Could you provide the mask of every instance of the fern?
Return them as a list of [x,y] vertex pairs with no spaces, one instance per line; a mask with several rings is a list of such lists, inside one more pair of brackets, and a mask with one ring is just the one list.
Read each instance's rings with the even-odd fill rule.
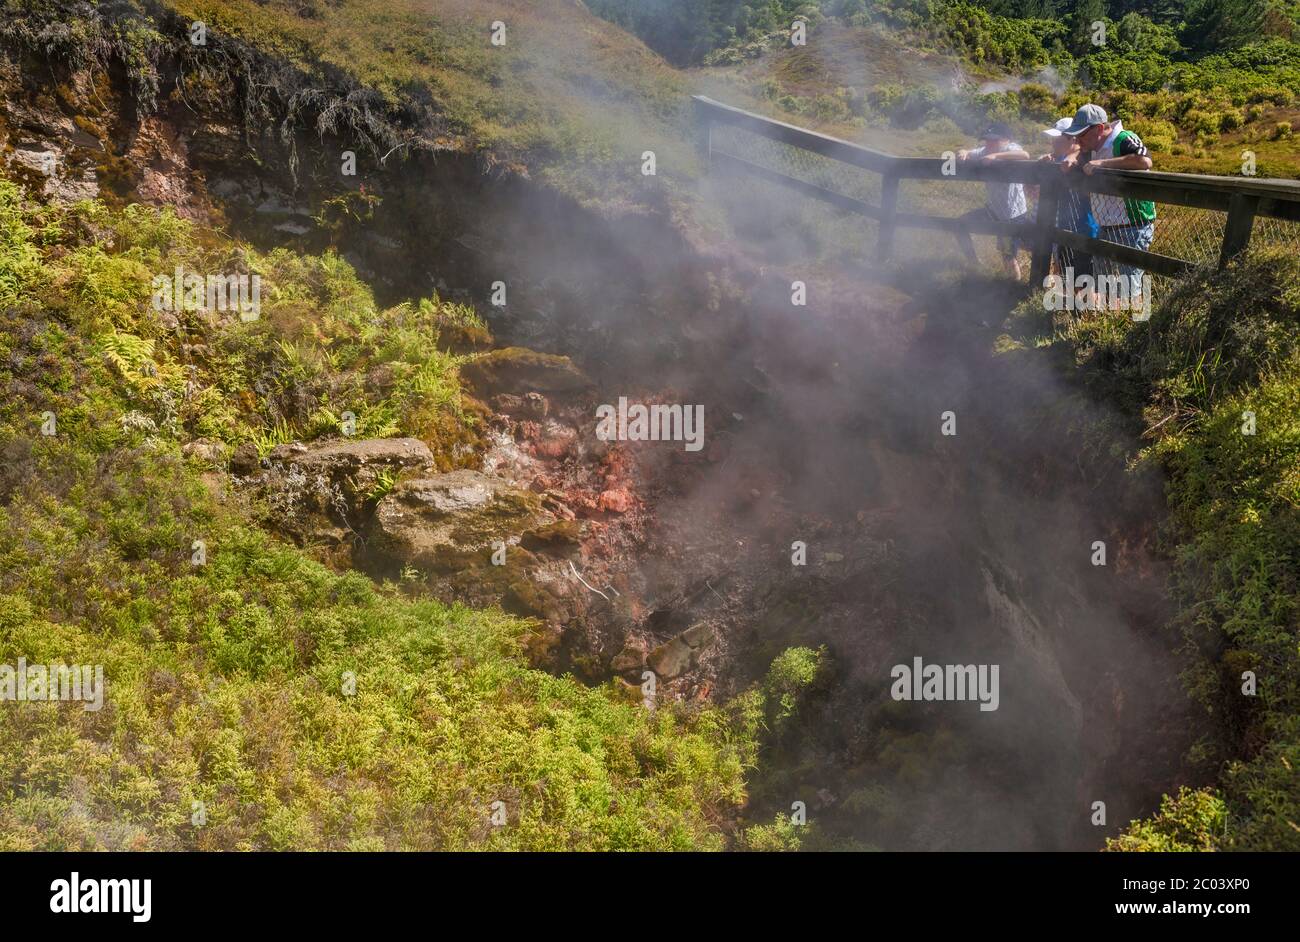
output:
[[295,426],[289,421],[281,419],[276,421],[269,428],[254,430],[251,435],[251,440],[257,450],[259,458],[264,458],[277,446],[298,440],[300,436]]
[[125,379],[137,389],[151,389],[160,386],[159,367],[153,358],[155,345],[153,340],[115,330],[103,338],[104,357],[118,372]]

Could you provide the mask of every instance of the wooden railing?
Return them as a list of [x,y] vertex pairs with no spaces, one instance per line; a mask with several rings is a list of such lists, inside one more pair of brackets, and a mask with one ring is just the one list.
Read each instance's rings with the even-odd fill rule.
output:
[[[986,164],[954,162],[936,158],[898,157],[713,101],[705,96],[693,97],[700,149],[708,164],[743,172],[784,186],[837,207],[879,221],[877,252],[882,259],[890,256],[898,227],[952,232],[971,256],[970,238],[972,234],[1019,235],[1032,249],[1031,284],[1040,283],[1048,274],[1053,244],[1131,264],[1160,275],[1177,276],[1194,266],[1193,262],[1057,228],[1055,210],[1066,188],[1227,213],[1218,260],[1219,267],[1248,246],[1258,216],[1300,223],[1300,181],[1141,171],[1103,170],[1087,175],[1080,173],[1063,174],[1059,167],[1039,161],[999,161]],[[990,219],[922,215],[898,211],[899,183],[904,179],[1020,182],[1040,187],[1036,223],[1008,223]],[[712,128],[727,125],[879,175],[882,189],[879,206],[712,148]]]

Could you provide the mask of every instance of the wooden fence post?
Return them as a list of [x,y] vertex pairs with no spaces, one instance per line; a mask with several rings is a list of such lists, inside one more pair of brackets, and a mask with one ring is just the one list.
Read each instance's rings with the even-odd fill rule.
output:
[[883,261],[891,257],[896,227],[897,205],[900,177],[892,173],[887,173],[882,176],[881,207],[881,214],[878,231],[877,258]]
[[1232,257],[1245,250],[1249,243],[1252,234],[1254,220],[1258,205],[1258,197],[1241,193],[1234,193],[1230,196],[1228,213],[1218,266],[1220,270],[1224,268]]
[[1039,189],[1036,226],[1029,281],[1030,288],[1034,289],[1042,285],[1050,273],[1053,243],[1053,231],[1056,226],[1058,205],[1066,185],[1057,172],[1055,180],[1051,174],[1044,174]]
[[711,169],[711,147],[713,123],[703,103],[698,100],[693,100],[693,106],[695,125],[697,151],[702,163],[703,173],[708,174]]

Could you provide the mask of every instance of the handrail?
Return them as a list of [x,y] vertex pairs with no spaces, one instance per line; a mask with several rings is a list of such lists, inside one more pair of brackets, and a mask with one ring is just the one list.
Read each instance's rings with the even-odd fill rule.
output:
[[729,124],[825,156],[869,170],[880,172],[888,168],[898,158],[841,139],[802,128],[717,102],[704,96],[693,96],[697,118],[704,113],[714,123]]
[[[885,258],[890,254],[895,227],[948,230],[969,242],[969,234],[1014,233],[1029,237],[1034,243],[1033,279],[1046,277],[1053,242],[1169,275],[1177,275],[1193,266],[1191,262],[1059,229],[1055,226],[1055,208],[1065,188],[1228,213],[1219,259],[1220,268],[1248,245],[1257,215],[1300,222],[1300,182],[1273,178],[1244,178],[1151,171],[1111,170],[1064,174],[1058,166],[1038,160],[1006,160],[985,164],[957,162],[940,158],[899,157],[718,102],[705,96],[693,96],[692,102],[700,135],[700,146],[707,160],[794,188],[803,194],[880,221],[879,253]],[[897,212],[898,182],[903,179],[1017,182],[1040,186],[1039,221],[1035,223],[999,223]],[[712,151],[710,129],[718,124],[734,127],[882,175],[882,195],[880,207],[731,155]]]

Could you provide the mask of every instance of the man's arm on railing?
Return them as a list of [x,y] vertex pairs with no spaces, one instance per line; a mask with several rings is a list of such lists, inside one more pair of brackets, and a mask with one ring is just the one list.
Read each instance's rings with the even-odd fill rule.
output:
[[1014,147],[1006,150],[993,153],[984,153],[984,147],[971,150],[958,150],[957,155],[958,159],[964,162],[969,161],[975,163],[985,163],[1004,160],[1027,160],[1032,159],[1029,154],[1019,147]]
[[988,161],[1011,160],[1029,160],[1033,159],[1026,151],[1020,148],[1014,148],[992,154],[985,155],[981,160]]
[[1150,157],[1144,154],[1129,154],[1118,157],[1091,160],[1083,164],[1082,168],[1085,174],[1090,174],[1096,169],[1131,170],[1143,171],[1151,169],[1153,163]]

